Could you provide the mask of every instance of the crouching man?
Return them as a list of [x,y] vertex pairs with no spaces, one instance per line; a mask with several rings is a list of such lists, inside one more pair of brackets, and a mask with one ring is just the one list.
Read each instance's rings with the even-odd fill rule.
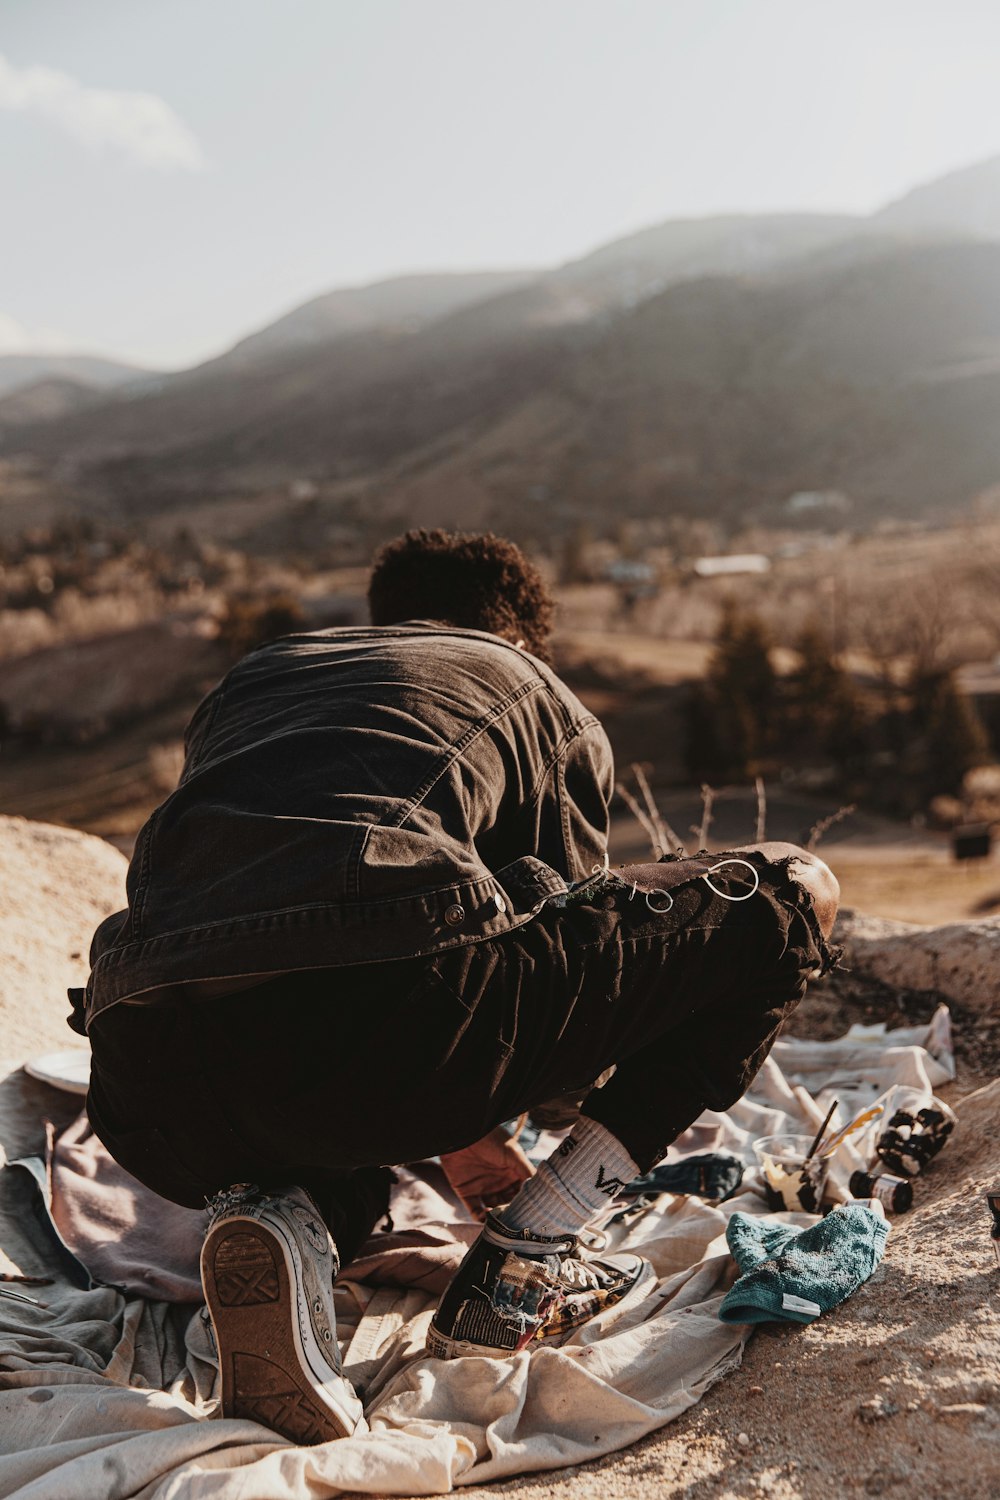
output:
[[651,1167],[704,1108],[725,1109],[746,1090],[810,977],[828,968],[838,885],[823,862],[792,845],[760,844],[717,855],[609,871],[606,845],[614,769],[605,733],[547,662],[552,605],[539,575],[512,544],[494,537],[415,532],[382,549],[369,582],[372,626],[293,634],[250,653],[201,704],[189,725],[181,782],[141,831],[128,875],[128,906],[96,931],[88,990],[75,993],[77,1029],[87,1028],[94,1055],[88,1110],[95,1131],[126,1170],[168,1200],[210,1212],[201,1270],[219,1352],[223,1413],[258,1420],[300,1443],[320,1442],[362,1429],[362,1406],[340,1370],[331,1286],[339,1264],[350,1260],[387,1207],[391,1165],[468,1147],[504,1121],[616,1069],[604,1087],[589,1092],[574,1130],[505,1208],[491,1214],[440,1303],[427,1342],[432,1356],[504,1356],[573,1327],[636,1292],[653,1272],[637,1255],[586,1254],[577,1240],[623,1184]]

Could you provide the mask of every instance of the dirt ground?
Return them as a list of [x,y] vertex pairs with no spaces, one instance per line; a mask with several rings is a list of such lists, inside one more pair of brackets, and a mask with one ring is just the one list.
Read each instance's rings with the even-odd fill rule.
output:
[[1000,1082],[969,1096],[960,1107],[960,1131],[919,1186],[917,1209],[894,1223],[884,1261],[874,1277],[839,1309],[806,1327],[763,1326],[753,1334],[742,1365],[678,1420],[633,1448],[577,1469],[468,1490],[468,1494],[506,1493],[532,1500],[650,1500],[685,1495],[691,1500],[767,1495],[776,1500],[833,1500],[838,1497],[892,1494],[929,1500],[983,1500],[1000,1492],[1000,1276],[989,1240],[982,1191],[1000,1181]]
[[[915,1208],[894,1219],[884,1261],[872,1279],[839,1308],[807,1327],[761,1326],[748,1343],[742,1366],[675,1422],[632,1448],[589,1465],[467,1490],[468,1496],[515,1495],[521,1500],[723,1500],[766,1495],[775,1500],[825,1500],[882,1494],[925,1500],[985,1500],[1000,1493],[1000,1272],[991,1246],[984,1192],[1000,1185],[1000,1016],[984,1022],[953,1007],[958,1077],[941,1092],[958,1110],[960,1128],[915,1187]],[[938,996],[894,991],[861,976],[839,973],[812,987],[789,1027],[795,1034],[833,1038],[855,1021],[886,1020],[891,1027],[929,1018]]]
[[[882,1494],[922,1500],[982,1500],[1000,1493],[1000,1274],[990,1241],[984,1191],[1000,1184],[1000,1020],[954,1009],[959,1078],[943,1092],[958,1109],[960,1128],[917,1185],[914,1210],[894,1221],[884,1261],[873,1278],[840,1308],[807,1327],[764,1326],[751,1337],[742,1366],[680,1418],[647,1440],[592,1464],[467,1490],[468,1495],[512,1495],[528,1500],[665,1500],[682,1495],[698,1500],[767,1495],[776,1500],[820,1500]],[[120,904],[125,862],[107,843],[65,830],[0,817],[0,1053],[15,1064],[31,1053],[74,1043],[64,1024],[66,986],[85,979],[87,943],[96,921]],[[814,987],[794,1019],[795,1032],[824,1037],[841,1033],[852,1020],[886,1019],[892,1025],[926,1018],[936,1002],[935,995],[894,992],[859,975],[836,973]]]
[[955,865],[947,848],[920,850],[901,848],[862,850],[834,844],[817,849],[834,870],[840,883],[843,904],[868,914],[928,925],[932,925],[996,914],[1000,909],[1000,862],[994,859],[970,862],[966,865]]

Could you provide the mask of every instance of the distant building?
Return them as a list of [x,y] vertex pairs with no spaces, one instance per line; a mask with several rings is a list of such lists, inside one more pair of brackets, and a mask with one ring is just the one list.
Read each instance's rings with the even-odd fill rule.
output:
[[851,509],[851,500],[844,492],[837,490],[811,490],[794,492],[785,503],[785,510],[792,514],[801,514],[821,510],[840,513],[845,513]]
[[613,582],[643,584],[655,581],[655,569],[649,563],[625,559],[617,559],[607,564],[604,575]]
[[696,576],[707,578],[740,574],[761,574],[770,571],[770,560],[765,554],[733,554],[720,556],[698,558],[692,566]]
[[308,502],[318,497],[319,487],[313,480],[306,478],[297,478],[290,481],[288,487],[289,498],[295,502]]

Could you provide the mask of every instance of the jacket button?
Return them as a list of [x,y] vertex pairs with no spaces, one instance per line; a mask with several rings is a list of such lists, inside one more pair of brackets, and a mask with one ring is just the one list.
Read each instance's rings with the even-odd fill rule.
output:
[[444,918],[446,923],[451,926],[456,926],[462,923],[465,917],[465,910],[463,906],[456,903],[447,907],[444,913]]
[[507,905],[503,895],[499,892],[495,892],[493,898],[497,911],[501,915],[505,913],[507,909]]

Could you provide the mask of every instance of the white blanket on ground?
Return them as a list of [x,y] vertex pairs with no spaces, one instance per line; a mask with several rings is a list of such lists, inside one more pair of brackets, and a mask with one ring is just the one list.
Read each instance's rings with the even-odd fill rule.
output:
[[[683,1412],[740,1360],[748,1329],[720,1323],[717,1307],[737,1274],[723,1236],[731,1212],[766,1213],[753,1172],[738,1196],[717,1207],[690,1197],[663,1195],[648,1212],[612,1231],[651,1260],[659,1276],[642,1300],[583,1326],[565,1346],[524,1352],[507,1362],[476,1358],[444,1363],[423,1356],[423,1337],[435,1303],[425,1292],[341,1281],[337,1286],[338,1328],[347,1369],[364,1396],[370,1433],[309,1449],[293,1447],[252,1422],[203,1419],[211,1414],[216,1373],[202,1309],[129,1298],[107,1286],[84,1292],[69,1285],[29,1207],[31,1183],[24,1172],[0,1173],[0,1269],[55,1277],[52,1286],[22,1288],[46,1307],[0,1298],[0,1494],[34,1500],[301,1500],[359,1491],[383,1495],[442,1494],[457,1486],[579,1463],[630,1444]],[[801,1072],[812,1095],[839,1070],[838,1087],[912,1084],[919,1069],[936,1083],[951,1071],[940,1021],[896,1046],[894,1034],[830,1043],[781,1042],[747,1096],[724,1115],[703,1115],[684,1143],[691,1150],[727,1148],[752,1163],[751,1139],[783,1129],[808,1130],[817,1106],[790,1082]],[[24,1113],[24,1076],[15,1072],[0,1084],[14,1113]],[[786,1222],[809,1224],[808,1216],[787,1214]]]

